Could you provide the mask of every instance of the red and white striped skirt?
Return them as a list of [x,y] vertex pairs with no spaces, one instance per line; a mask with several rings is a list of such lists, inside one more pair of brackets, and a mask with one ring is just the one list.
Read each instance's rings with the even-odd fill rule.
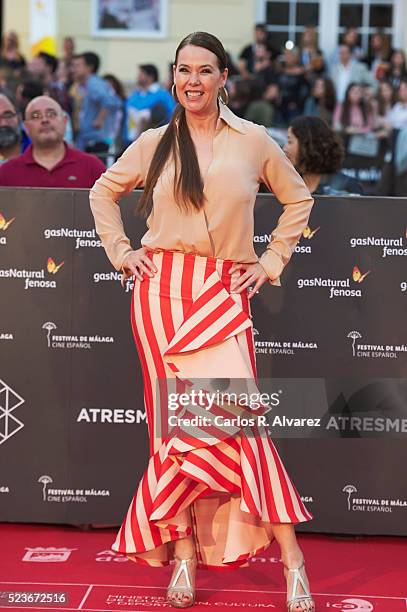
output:
[[145,404],[150,442],[150,459],[111,549],[129,556],[131,560],[153,566],[166,566],[173,557],[173,541],[194,534],[199,568],[230,568],[248,565],[248,559],[268,547],[274,538],[271,523],[298,523],[311,520],[313,516],[305,507],[279,456],[265,428],[260,435],[247,435],[247,430],[242,428],[229,436],[169,435],[163,424],[165,397],[171,382],[181,393],[187,381],[202,379],[256,379],[256,371],[252,323],[247,292],[230,294],[231,281],[243,271],[229,272],[232,261],[170,251],[148,252],[158,270],[152,278],[145,274],[143,281],[135,280],[131,309],[132,327],[143,371]]

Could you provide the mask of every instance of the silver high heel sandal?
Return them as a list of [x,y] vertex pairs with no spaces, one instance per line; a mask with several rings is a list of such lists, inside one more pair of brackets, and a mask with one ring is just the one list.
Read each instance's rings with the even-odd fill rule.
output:
[[[190,562],[196,562],[196,556],[185,559],[181,559],[175,555],[174,556],[175,560],[180,563],[180,564],[167,590],[167,602],[174,607],[183,608],[192,606],[195,602],[195,584],[192,584],[191,576],[190,576],[188,564]],[[171,595],[175,593],[181,593],[189,598],[187,601],[174,599]],[[177,586],[177,583],[183,571],[185,577],[186,585],[181,585]]]
[[[290,572],[294,573],[291,595],[287,600],[287,608],[288,612],[292,612],[294,607],[298,602],[303,601],[307,601],[312,603],[312,607],[305,610],[311,612],[315,611],[315,603],[311,596],[311,595],[300,572],[300,571],[304,566],[304,557],[300,566],[296,568],[289,568],[284,564],[283,564],[286,569]],[[300,582],[304,592],[304,593],[297,595],[297,586]]]

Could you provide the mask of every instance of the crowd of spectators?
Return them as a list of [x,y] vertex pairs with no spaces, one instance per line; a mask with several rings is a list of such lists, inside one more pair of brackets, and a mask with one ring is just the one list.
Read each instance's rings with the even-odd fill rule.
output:
[[[235,60],[230,55],[228,84],[229,106],[238,116],[265,126],[272,134],[281,133],[286,141],[311,130],[315,130],[315,144],[308,137],[306,149],[311,150],[323,133],[334,148],[332,172],[328,172],[325,163],[319,173],[314,160],[311,166],[324,183],[327,174],[336,174],[346,158],[350,167],[355,160],[366,159],[366,164],[380,166],[382,179],[376,184],[377,193],[395,195],[400,184],[396,176],[407,158],[403,143],[407,142],[407,79],[406,56],[402,49],[392,49],[388,35],[380,31],[371,36],[369,53],[363,53],[357,29],[351,28],[345,32],[335,52],[329,57],[319,48],[316,29],[312,27],[304,28],[298,48],[288,43],[283,50],[275,48],[272,35],[264,24],[255,24],[252,42],[243,48]],[[0,162],[5,162],[27,152],[34,162],[39,159],[41,146],[33,142],[38,135],[27,112],[33,100],[42,99],[40,124],[58,122],[57,133],[64,127],[62,140],[65,151],[73,149],[96,156],[108,166],[143,130],[168,123],[176,103],[171,95],[172,77],[171,64],[166,78],[161,81],[157,66],[148,63],[138,65],[135,83],[123,83],[113,74],[100,75],[100,58],[93,52],[76,53],[74,38],[64,38],[62,56],[57,58],[42,51],[28,61],[21,53],[17,34],[11,31],[3,37],[0,58]],[[357,191],[356,182],[342,180],[340,191]],[[304,116],[318,119],[301,125],[297,120]],[[58,142],[59,158],[63,160],[60,138]],[[0,185],[5,174],[0,166]],[[57,103],[44,102],[44,97]]]

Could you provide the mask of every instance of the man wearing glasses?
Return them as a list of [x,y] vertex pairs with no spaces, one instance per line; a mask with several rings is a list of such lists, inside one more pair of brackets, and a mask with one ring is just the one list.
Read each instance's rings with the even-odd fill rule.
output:
[[18,113],[12,103],[7,96],[0,94],[0,164],[21,155],[22,137]]
[[0,166],[0,186],[43,187],[82,188],[90,188],[106,168],[101,161],[94,156],[69,147],[64,141],[64,136],[67,120],[67,116],[57,102],[48,96],[38,96],[31,101],[26,108],[24,126],[32,142],[23,154],[5,163]]

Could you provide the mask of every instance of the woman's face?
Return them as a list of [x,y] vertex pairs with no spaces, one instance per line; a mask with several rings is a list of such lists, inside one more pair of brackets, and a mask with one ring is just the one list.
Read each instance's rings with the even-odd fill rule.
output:
[[397,52],[394,52],[392,57],[391,62],[393,66],[400,67],[404,64],[405,58],[403,53],[399,51],[395,51]]
[[313,90],[313,93],[314,97],[318,98],[322,98],[324,96],[325,92],[325,84],[323,80],[324,79],[316,79]]
[[382,82],[379,87],[380,94],[384,100],[388,102],[392,100],[393,93],[393,89],[392,86],[388,83]]
[[193,45],[187,45],[178,52],[177,64],[173,66],[174,81],[176,88],[176,94],[181,105],[189,112],[201,115],[210,114],[217,106],[217,100],[219,89],[225,85],[227,77],[228,70],[220,71],[217,56],[207,49]]
[[356,85],[352,87],[351,88],[348,95],[349,97],[349,101],[353,104],[357,104],[361,101],[362,97],[362,90],[360,86]]
[[291,127],[288,127],[287,142],[283,148],[284,152],[293,165],[296,166],[298,162],[299,150],[299,142],[297,138],[292,131]]

